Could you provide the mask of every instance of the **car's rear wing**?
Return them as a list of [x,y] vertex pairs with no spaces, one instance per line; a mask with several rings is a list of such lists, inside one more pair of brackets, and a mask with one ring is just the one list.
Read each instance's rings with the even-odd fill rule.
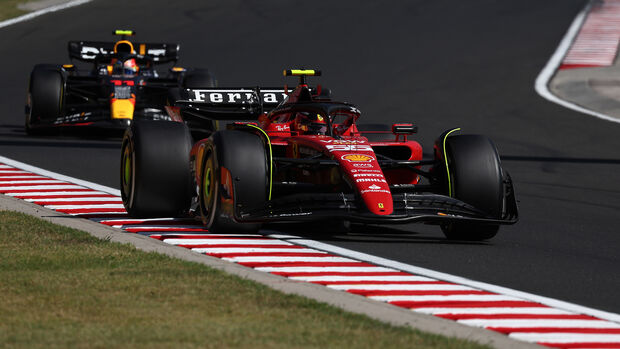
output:
[[[114,53],[114,48],[115,42],[89,41],[68,41],[68,48],[70,59],[75,59],[87,62],[95,61],[99,57],[109,55]],[[136,54],[141,56],[148,57],[155,63],[161,63],[176,62],[179,58],[178,54],[179,50],[179,44],[173,43],[133,43],[134,49]]]
[[[285,92],[284,88],[236,88],[216,88],[194,89],[185,89],[181,91],[181,99],[175,102],[175,106],[180,107],[182,114],[213,120],[254,120],[264,112],[272,110],[285,100],[287,96]],[[292,88],[287,91],[292,93]]]

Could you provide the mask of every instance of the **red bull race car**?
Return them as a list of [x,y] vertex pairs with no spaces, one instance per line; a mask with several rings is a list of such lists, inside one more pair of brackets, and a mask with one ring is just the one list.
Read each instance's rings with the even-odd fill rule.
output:
[[201,219],[206,227],[213,232],[256,231],[264,223],[320,221],[382,224],[420,222],[439,225],[448,239],[485,240],[496,235],[500,225],[516,223],[518,211],[511,177],[502,167],[495,145],[485,136],[461,134],[458,128],[445,131],[435,142],[433,159],[424,159],[421,145],[410,138],[418,129],[411,123],[394,124],[388,132],[358,123],[360,111],[352,104],[333,101],[322,87],[310,88],[305,82],[306,77],[321,74],[314,70],[287,70],[284,75],[300,77],[300,83],[294,90],[246,88],[216,89],[185,89],[181,100],[167,110],[173,120],[180,121],[188,119],[223,120],[253,119],[253,122],[230,122],[225,130],[216,131],[206,138],[194,142],[184,122],[136,122],[127,130],[122,143],[121,189],[124,205],[131,216],[152,217],[189,214]]
[[[201,69],[188,70],[174,66],[164,71],[157,70],[155,65],[174,64],[178,61],[179,45],[168,43],[135,43],[127,39],[136,33],[129,30],[117,30],[113,33],[122,37],[119,41],[113,42],[83,41],[69,41],[68,46],[69,56],[71,60],[87,63],[84,67],[79,67],[75,64],[56,65],[52,64],[37,64],[31,72],[27,96],[25,126],[27,133],[32,134],[42,133],[56,129],[81,129],[85,127],[101,130],[124,130],[134,119],[161,120],[170,120],[164,108],[168,101],[178,98],[179,89],[197,87],[216,87],[216,80],[207,70]],[[209,128],[213,126],[203,122],[200,126]]]

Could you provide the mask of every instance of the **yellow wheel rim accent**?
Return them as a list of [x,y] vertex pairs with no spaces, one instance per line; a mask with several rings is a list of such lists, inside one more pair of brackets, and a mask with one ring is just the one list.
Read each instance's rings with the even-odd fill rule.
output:
[[452,183],[452,179],[451,177],[449,168],[447,155],[446,150],[446,141],[449,135],[453,133],[454,132],[459,131],[462,129],[460,128],[455,128],[448,132],[445,136],[443,140],[443,151],[446,169],[447,174],[448,188],[448,194],[450,197],[454,197],[454,195]]
[[203,181],[204,194],[205,202],[206,200],[207,202],[211,195],[211,189],[212,175],[211,168],[206,168],[205,173]]
[[131,165],[131,157],[129,153],[128,148],[125,149],[124,158],[124,183],[126,184],[130,183],[132,170]]

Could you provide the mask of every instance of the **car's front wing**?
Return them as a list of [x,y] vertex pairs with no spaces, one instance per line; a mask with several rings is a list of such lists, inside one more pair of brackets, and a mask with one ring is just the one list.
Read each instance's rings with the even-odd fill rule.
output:
[[460,221],[466,221],[479,224],[515,224],[518,219],[518,212],[516,200],[514,195],[511,191],[507,196],[504,212],[500,218],[490,216],[472,206],[461,201],[444,195],[408,193],[393,194],[394,212],[389,215],[378,215],[368,212],[363,205],[359,205],[354,194],[337,193],[329,194],[300,194],[288,196],[269,201],[264,207],[240,209],[236,218],[243,222],[284,222],[307,221],[340,219],[354,222],[383,224],[419,222],[438,223]]

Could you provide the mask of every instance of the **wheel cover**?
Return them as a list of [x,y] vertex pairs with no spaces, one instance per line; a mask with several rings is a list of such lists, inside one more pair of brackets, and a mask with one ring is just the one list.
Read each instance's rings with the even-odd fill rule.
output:
[[123,148],[121,167],[122,189],[123,191],[124,201],[126,201],[127,206],[131,206],[131,202],[133,197],[133,177],[134,177],[132,149],[130,142],[126,142]]
[[204,191],[205,199],[211,198],[210,197],[211,193],[211,189],[212,175],[211,168],[207,168],[205,172],[204,181],[204,186],[205,190]]
[[208,219],[213,209],[214,203],[214,194],[215,184],[214,171],[215,173],[212,155],[213,154],[209,154],[204,164],[204,169],[201,188],[202,205],[202,211],[204,218]]

